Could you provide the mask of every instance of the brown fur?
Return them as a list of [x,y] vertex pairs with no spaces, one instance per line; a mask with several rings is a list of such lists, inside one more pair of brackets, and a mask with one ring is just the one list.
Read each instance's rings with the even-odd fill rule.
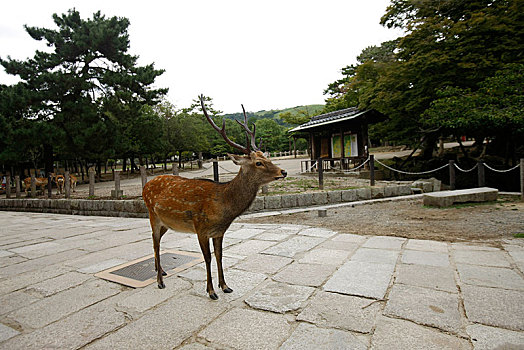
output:
[[[40,187],[40,188],[43,194],[45,191],[45,187],[46,187],[48,183],[48,179],[47,178],[43,178],[37,177],[35,180],[36,187]],[[31,177],[28,177],[23,180],[23,183],[25,194],[28,195],[28,192],[31,188]]]
[[248,156],[240,156],[230,155],[234,162],[241,167],[236,177],[228,183],[220,184],[209,181],[185,178],[178,176],[167,175],[157,176],[145,185],[142,195],[149,212],[149,216],[153,234],[153,241],[158,287],[164,288],[159,256],[161,236],[169,229],[184,232],[196,233],[205,259],[207,272],[207,291],[212,299],[218,298],[213,288],[210,270],[211,253],[208,239],[213,238],[218,271],[219,285],[225,293],[232,291],[225,283],[221,261],[223,236],[233,220],[247,209],[255,198],[260,186],[277,179],[284,178],[287,174],[282,169],[275,165],[259,151],[253,152]]

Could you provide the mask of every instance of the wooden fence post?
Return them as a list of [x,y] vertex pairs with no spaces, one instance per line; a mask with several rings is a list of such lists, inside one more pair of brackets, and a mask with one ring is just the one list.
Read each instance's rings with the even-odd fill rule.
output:
[[6,198],[11,198],[11,176],[10,172],[7,172],[6,179]]
[[456,188],[456,180],[455,165],[455,161],[453,160],[449,160],[449,180],[450,190],[455,190]]
[[36,181],[35,176],[33,173],[31,176],[31,196],[32,198],[36,198]]
[[145,166],[141,165],[140,167],[140,171],[141,177],[142,188],[144,188],[144,187],[147,182],[147,175]]
[[89,168],[88,172],[89,182],[89,197],[93,197],[95,194],[95,172],[93,168]]
[[21,196],[21,192],[20,179],[19,175],[16,175],[15,178],[15,184],[16,198],[20,198]]
[[321,158],[320,157],[317,161],[318,174],[319,182],[319,189],[323,190],[324,188],[324,180],[323,167],[323,163]]
[[484,187],[485,185],[485,168],[484,164],[482,160],[481,159],[478,163],[478,187]]
[[369,160],[370,166],[370,186],[375,186],[375,172],[374,159],[374,155],[370,155],[370,162]]
[[52,196],[52,180],[53,178],[51,173],[48,173],[47,177],[48,181],[47,188],[47,194],[48,198],[51,198]]
[[521,195],[521,200],[524,201],[524,158],[521,158],[520,161],[520,177]]
[[213,160],[213,177],[215,182],[219,182],[218,162],[218,160]]
[[111,197],[114,198],[118,199],[122,198],[123,194],[123,192],[120,188],[120,172],[118,171],[114,171],[114,175],[115,189],[111,191]]
[[65,198],[70,198],[71,188],[70,176],[70,172],[69,171],[65,171],[64,178],[65,184],[64,182]]

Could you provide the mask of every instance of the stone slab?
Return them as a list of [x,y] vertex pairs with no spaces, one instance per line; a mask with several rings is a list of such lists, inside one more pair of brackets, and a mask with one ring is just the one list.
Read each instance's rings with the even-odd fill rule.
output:
[[229,238],[245,239],[249,239],[253,237],[266,231],[265,229],[247,228],[241,228],[241,229],[230,232],[226,232],[225,236]]
[[[214,289],[220,299],[227,302],[231,302],[240,298],[259,286],[267,277],[263,274],[235,269],[228,269],[224,272],[226,284],[234,291],[231,293],[223,293],[219,287],[217,281],[216,274],[213,275]],[[200,283],[194,283],[192,292],[197,295],[208,299],[208,294],[206,291],[206,284],[204,280]],[[205,278],[206,274],[204,269],[202,276]]]
[[7,349],[78,349],[89,343],[122,326],[126,323],[126,315],[105,304],[97,304],[82,310],[45,327],[17,337],[1,345],[0,347]]
[[321,248],[316,248],[306,253],[303,258],[299,260],[299,263],[310,264],[333,265],[337,266],[342,264],[349,256],[349,252],[342,250],[336,250]]
[[404,249],[414,250],[427,251],[439,252],[448,253],[448,245],[446,242],[442,242],[427,240],[409,239]]
[[256,254],[247,257],[247,258],[235,265],[235,268],[258,273],[268,274],[272,275],[280,270],[285,266],[291,263],[293,259],[285,257],[270,255],[260,254]]
[[166,289],[159,289],[155,283],[146,287],[134,290],[128,296],[117,302],[118,308],[132,314],[135,313],[142,313],[176,295],[180,295],[183,290],[188,290],[192,287],[191,283],[179,278],[172,277],[166,280],[165,278]]
[[317,287],[323,284],[335,270],[337,266],[329,265],[321,265],[293,263],[293,264],[287,266],[278,273],[272,277],[274,280],[287,283],[299,285]]
[[497,327],[501,327],[514,330],[524,330],[524,318],[521,316],[524,315],[524,293],[518,291],[484,287],[478,286],[463,285],[461,289],[463,297],[465,310],[469,321]]
[[491,327],[479,324],[475,324],[466,327],[466,331],[470,337],[475,350],[510,349],[524,349],[524,333],[499,328]]
[[286,319],[276,314],[247,309],[234,308],[215,320],[202,331],[198,335],[213,344],[219,345],[224,348],[229,348],[241,350],[246,349],[260,350],[277,349],[289,335],[291,328]]
[[41,295],[33,295],[29,293],[24,290],[20,290],[4,295],[0,296],[0,304],[1,306],[0,311],[0,315],[3,315],[13,311],[27,306],[42,299]]
[[84,349],[127,349],[131,348],[138,349],[172,349],[177,347],[186,339],[190,337],[197,331],[207,324],[210,320],[215,318],[225,310],[224,304],[215,302],[207,298],[182,294],[173,298],[156,308],[154,312],[147,313],[136,321],[132,322],[103,338],[89,345]]
[[303,349],[328,350],[342,350],[346,349],[359,350],[367,350],[367,345],[363,343],[353,334],[341,330],[333,329],[319,328],[313,325],[300,323],[289,338],[282,345],[279,349],[282,350]]
[[241,256],[246,256],[258,253],[276,244],[274,242],[261,240],[251,239],[230,247],[224,250],[224,253],[240,255]]
[[62,291],[76,286],[81,284],[91,278],[91,276],[76,272],[68,272],[68,273],[46,280],[35,284],[28,287],[27,291],[31,293],[37,293],[43,296],[47,297]]
[[371,349],[376,350],[406,349],[415,350],[470,350],[471,347],[468,341],[459,337],[443,333],[437,330],[418,325],[408,321],[384,317],[380,317],[377,321],[376,328],[371,341]]
[[457,294],[450,293],[418,287],[398,284],[395,284],[390,292],[389,297],[384,313],[386,315],[410,320],[416,323],[438,328],[456,334],[460,334],[461,318],[459,311],[459,300]]
[[324,290],[344,294],[362,296],[377,299],[383,299],[387,290],[393,274],[395,265],[389,264],[379,264],[366,262],[352,261],[347,262],[337,271],[333,275],[324,286]]
[[16,335],[20,334],[20,332],[12,328],[7,326],[0,323],[0,342],[6,341],[7,340],[11,338],[16,336]]
[[361,247],[368,248],[389,249],[396,250],[400,250],[402,246],[406,240],[405,238],[394,237],[388,236],[373,236],[366,241]]
[[427,288],[444,291],[452,293],[456,293],[458,292],[454,276],[454,270],[450,267],[444,267],[421,265],[400,264],[397,269],[397,275],[395,281],[397,283]]
[[446,207],[454,204],[455,203],[476,202],[495,201],[498,195],[498,190],[493,188],[483,187],[479,188],[475,188],[459,190],[445,191],[426,193],[423,196],[423,205],[428,206]]
[[314,288],[296,285],[292,285],[278,282],[271,282],[259,288],[258,290],[244,301],[252,308],[279,313],[284,313],[296,310],[302,307],[305,302],[315,290]]
[[39,328],[56,321],[79,310],[116,294],[121,290],[120,286],[115,284],[99,280],[94,280],[89,282],[53,295],[31,304],[26,307],[14,311],[5,316],[9,319],[19,323],[24,327]]
[[517,273],[513,270],[506,268],[461,264],[457,264],[457,267],[461,281],[467,284],[497,288],[512,289],[524,291],[524,279]]
[[477,250],[454,250],[453,254],[455,261],[458,265],[460,263],[486,266],[505,267],[510,267],[510,263],[506,257],[504,252],[500,250],[491,251]]
[[402,263],[407,264],[415,264],[432,266],[436,266],[445,267],[450,266],[448,254],[449,253],[428,251],[410,250],[405,249],[403,253],[401,259]]
[[123,264],[127,262],[127,260],[119,259],[109,259],[78,269],[79,273],[80,272],[88,274],[94,274],[113,267]]
[[298,253],[306,251],[311,249],[323,242],[326,238],[315,237],[301,236],[293,237],[286,241],[282,242],[263,251],[264,254],[276,255],[288,257],[292,258]]
[[399,255],[399,251],[391,250],[380,249],[364,248],[360,248],[355,251],[355,253],[351,256],[351,260],[354,261],[369,262],[373,263],[390,264],[395,265],[397,261]]
[[329,238],[337,234],[333,231],[328,229],[318,228],[308,228],[303,230],[302,230],[297,234],[305,236],[318,237]]
[[375,318],[382,309],[382,305],[369,299],[358,297],[325,292],[322,291],[313,297],[310,302],[297,317],[297,320],[309,322],[324,328],[334,328],[341,329],[363,333],[371,333],[375,323]]

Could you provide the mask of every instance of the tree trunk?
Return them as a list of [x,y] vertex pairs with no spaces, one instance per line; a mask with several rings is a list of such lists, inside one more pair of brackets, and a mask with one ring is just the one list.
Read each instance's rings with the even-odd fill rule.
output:
[[54,171],[54,167],[53,146],[50,144],[45,144],[43,145],[44,153],[44,160],[45,174],[53,173]]

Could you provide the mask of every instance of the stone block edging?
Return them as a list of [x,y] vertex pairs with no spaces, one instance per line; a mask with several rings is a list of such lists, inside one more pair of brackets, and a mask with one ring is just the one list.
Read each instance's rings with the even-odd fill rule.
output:
[[[14,199],[0,199],[0,210],[9,211],[34,212],[95,216],[125,217],[148,218],[148,211],[142,199],[128,200],[99,200],[77,199],[49,199],[18,198]],[[351,202],[359,200],[366,200],[374,198],[391,197],[410,195],[411,191],[410,185],[394,185],[379,189],[362,188],[345,190],[280,195],[272,196],[258,196],[246,212],[250,213],[268,210],[306,207],[320,205]]]

